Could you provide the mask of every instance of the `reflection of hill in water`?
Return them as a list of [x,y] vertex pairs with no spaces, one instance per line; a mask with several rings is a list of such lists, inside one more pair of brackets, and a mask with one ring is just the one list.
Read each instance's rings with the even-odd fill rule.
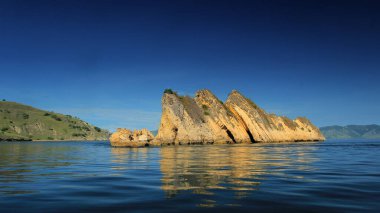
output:
[[[310,149],[315,149],[315,147],[305,146],[287,146],[288,144],[263,145],[209,146],[193,146],[165,147],[161,148],[161,158],[160,167],[163,175],[162,180],[162,188],[165,192],[167,197],[172,197],[185,190],[190,191],[195,194],[203,194],[212,195],[214,190],[226,190],[233,191],[237,198],[247,196],[248,191],[258,190],[266,175],[280,175],[290,165],[292,169],[305,171],[311,169],[307,164],[315,160],[310,154]],[[292,178],[302,178],[302,176],[292,176],[288,174],[287,177]]]

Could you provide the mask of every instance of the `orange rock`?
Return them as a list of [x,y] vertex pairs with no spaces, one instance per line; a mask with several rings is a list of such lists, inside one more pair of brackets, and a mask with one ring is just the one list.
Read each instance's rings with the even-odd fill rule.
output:
[[286,117],[282,117],[267,113],[250,100],[246,98],[237,91],[232,91],[225,104],[208,90],[201,90],[196,93],[195,98],[187,96],[180,96],[175,93],[164,93],[162,100],[162,114],[160,126],[157,135],[155,139],[155,143],[167,144],[232,143],[272,142],[311,141],[322,141],[325,139],[317,127],[305,118],[299,118],[292,120]]
[[162,113],[160,125],[157,136],[154,138],[151,132],[145,129],[131,131],[126,129],[119,128],[116,132],[111,135],[110,140],[112,146],[124,146],[135,147],[151,145],[158,146],[162,145],[183,144],[203,144],[226,143],[280,142],[315,141],[323,141],[325,139],[319,129],[315,126],[306,118],[299,118],[292,120],[286,117],[269,114],[259,107],[253,102],[236,91],[232,91],[229,95],[225,103],[222,102],[208,90],[201,90],[196,93],[195,98],[187,96],[179,96],[175,92],[165,93],[162,98]]
[[148,130],[147,129],[135,130],[133,132],[130,130],[122,128],[118,128],[117,131],[112,134],[110,138],[110,142],[112,146],[119,147],[137,147],[148,146],[150,141],[154,138],[153,134]]

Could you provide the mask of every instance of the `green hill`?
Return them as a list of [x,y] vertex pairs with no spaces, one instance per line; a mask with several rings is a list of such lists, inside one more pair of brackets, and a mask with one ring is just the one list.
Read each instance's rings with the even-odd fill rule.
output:
[[327,139],[380,139],[380,126],[378,125],[372,124],[374,125],[358,125],[336,126],[331,126],[321,127],[320,129],[324,135]]
[[70,116],[38,109],[25,105],[13,102],[4,101],[0,101],[0,141],[3,140],[104,140],[108,139],[110,133],[106,130],[101,129],[90,124],[75,117]]

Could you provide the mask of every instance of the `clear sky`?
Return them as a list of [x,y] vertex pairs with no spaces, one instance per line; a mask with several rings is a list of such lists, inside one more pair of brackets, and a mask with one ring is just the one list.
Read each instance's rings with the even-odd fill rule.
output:
[[207,87],[223,101],[232,89],[237,89],[268,111],[294,118],[299,115],[309,117],[317,126],[380,123],[380,1],[372,0],[342,1],[324,0],[278,1],[192,1],[188,0],[168,1],[111,1],[55,0],[39,1],[0,0],[0,98],[23,103],[44,109],[77,116],[100,127],[113,130],[117,127],[157,129],[161,112],[161,98],[164,88],[171,88],[185,95],[193,95],[196,90]]

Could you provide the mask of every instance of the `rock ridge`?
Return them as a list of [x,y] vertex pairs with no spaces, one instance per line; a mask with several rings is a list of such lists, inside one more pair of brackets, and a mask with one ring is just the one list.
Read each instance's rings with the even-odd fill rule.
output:
[[317,141],[325,140],[323,136],[317,127],[315,127],[307,118],[299,118],[292,120],[284,116],[278,116],[267,113],[253,102],[235,90],[230,93],[225,104],[207,89],[203,89],[198,91],[193,99],[187,96],[183,97],[176,94],[164,94],[162,101],[162,117],[159,130],[155,140],[162,143],[184,144],[203,143],[242,143],[265,142]]
[[[287,142],[310,141],[324,141],[324,137],[317,127],[312,124],[307,118],[301,117],[292,120],[284,116],[278,116],[274,114],[270,114],[266,112],[252,101],[235,90],[230,93],[225,103],[221,101],[210,91],[205,88],[196,92],[194,98],[187,96],[181,96],[171,90],[165,90],[162,99],[162,114],[160,124],[157,135],[154,139],[150,132],[144,132],[150,140],[145,145],[169,145],[192,144],[224,144],[243,143],[266,142]],[[115,132],[110,138],[111,142],[118,140],[121,134],[128,134],[124,130]],[[119,140],[119,144],[123,144],[122,140]]]

